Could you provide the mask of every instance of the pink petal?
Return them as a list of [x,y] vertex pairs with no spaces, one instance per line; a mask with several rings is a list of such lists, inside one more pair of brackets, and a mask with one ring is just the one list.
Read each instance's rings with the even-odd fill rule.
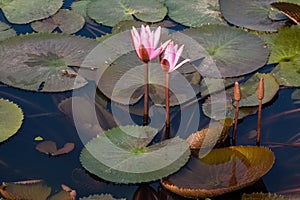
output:
[[155,31],[153,34],[154,39],[153,37],[153,43],[152,44],[153,46],[151,47],[156,48],[158,47],[156,46],[158,46],[161,34],[161,27],[159,26]]
[[141,57],[139,51],[140,41],[140,37],[135,27],[132,27],[131,34],[132,40],[134,47],[135,50],[138,56]]
[[173,71],[184,65],[186,63],[190,61],[190,59],[186,59],[177,65],[175,66],[177,67],[174,67]]
[[178,47],[176,44],[176,52],[175,50],[176,55],[174,60],[174,64],[175,66],[177,62],[178,62],[183,51],[184,45],[182,45],[177,51],[177,47]]

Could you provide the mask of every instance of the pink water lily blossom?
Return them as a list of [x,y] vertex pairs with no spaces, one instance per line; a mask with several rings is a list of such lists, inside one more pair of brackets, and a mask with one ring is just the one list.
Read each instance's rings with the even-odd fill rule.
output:
[[182,63],[177,64],[181,56],[183,51],[184,45],[182,45],[178,50],[178,44],[174,45],[174,43],[172,40],[168,45],[165,50],[164,55],[161,60],[161,65],[164,72],[168,73],[172,72],[182,66],[186,63],[190,61],[190,59],[186,59],[181,62]]
[[159,26],[155,31],[151,31],[149,26],[147,25],[148,26],[141,25],[140,34],[138,32],[135,27],[132,27],[131,34],[132,39],[135,50],[138,56],[143,62],[147,63],[152,60],[159,56],[166,47],[170,41],[170,40],[161,45],[157,48],[160,39],[161,33],[161,27]]

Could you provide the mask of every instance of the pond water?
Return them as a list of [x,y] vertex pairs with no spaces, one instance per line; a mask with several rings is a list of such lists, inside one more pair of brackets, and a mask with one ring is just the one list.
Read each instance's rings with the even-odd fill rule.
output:
[[[60,184],[65,184],[77,191],[77,197],[84,197],[92,194],[109,193],[118,198],[123,198],[132,199],[137,191],[145,191],[141,194],[148,195],[141,199],[154,199],[154,193],[160,199],[186,199],[170,192],[163,188],[159,182],[155,182],[141,185],[137,184],[129,185],[109,183],[87,172],[82,166],[79,160],[80,152],[84,146],[78,135],[77,131],[72,121],[63,113],[58,108],[59,101],[72,96],[72,92],[52,93],[43,93],[26,91],[0,84],[0,98],[8,99],[19,105],[22,109],[25,117],[23,125],[16,135],[4,142],[0,146],[0,181],[9,182],[33,179],[42,179],[51,187],[53,192],[60,191]],[[269,147],[274,152],[276,160],[271,170],[257,182],[253,185],[241,190],[210,199],[241,199],[241,195],[245,192],[264,192],[300,195],[300,150],[300,128],[299,124],[300,116],[300,102],[291,99],[291,95],[295,89],[291,89],[281,88],[275,98],[269,103],[264,105],[262,115],[262,126],[261,145]],[[36,136],[40,136],[45,140],[50,140],[55,141],[58,147],[62,147],[65,143],[70,142],[75,143],[75,149],[68,154],[56,157],[50,157],[36,150],[36,145],[40,142],[35,140]],[[245,118],[239,122],[237,132],[237,145],[255,145],[255,137],[253,137],[253,130],[256,130],[257,122],[257,115],[252,115]],[[12,25],[19,34],[33,31],[30,27],[26,25]],[[76,34],[94,37],[85,28]],[[208,123],[209,119],[201,113],[201,126]],[[98,26],[102,31],[107,32],[112,31],[109,27]],[[73,0],[64,1],[64,7],[68,8]],[[185,28],[178,24],[174,29],[179,30]],[[0,17],[1,21],[5,21],[3,14]],[[268,67],[260,70],[268,70]]]

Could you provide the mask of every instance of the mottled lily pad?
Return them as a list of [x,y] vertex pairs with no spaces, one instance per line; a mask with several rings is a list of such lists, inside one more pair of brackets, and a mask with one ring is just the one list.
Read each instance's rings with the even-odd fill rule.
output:
[[13,135],[18,131],[22,124],[23,118],[24,118],[22,110],[15,104],[9,101],[4,99],[0,99],[0,111],[1,109],[0,116],[0,142],[2,142],[6,140]]
[[278,63],[278,64],[271,73],[275,76],[278,81],[280,85],[289,86],[293,86],[297,87],[300,86],[300,81],[299,77],[300,69],[300,43],[299,39],[300,31],[300,26],[291,26],[293,27],[281,29],[278,34],[274,36],[267,39],[268,45],[271,52],[270,57],[268,62],[271,63]]
[[196,158],[192,157],[185,168],[184,168],[177,173],[167,178],[162,181],[163,186],[175,193],[183,196],[197,198],[205,198],[219,195],[236,190],[237,190],[252,184],[268,172],[271,168],[275,159],[274,154],[268,149],[264,147],[246,146],[234,146],[226,148],[213,149],[209,154],[202,158]]
[[16,33],[14,29],[13,29],[8,25],[2,22],[0,22],[0,41],[2,41],[8,38],[16,35]]
[[277,0],[264,0],[266,1],[254,0],[250,1],[246,0],[219,0],[220,5],[221,13],[228,22],[237,26],[247,28],[253,30],[272,32],[276,32],[280,28],[284,26],[287,20],[281,20],[277,21],[273,20],[269,17],[273,9],[270,4]]
[[[114,101],[123,104],[134,104],[140,100],[144,93],[144,69],[143,62],[140,61],[134,51],[130,52],[130,53],[122,55],[107,68],[102,75],[98,83],[99,89],[108,97]],[[195,96],[199,91],[200,74],[196,72],[184,75],[176,71],[170,73],[170,88],[171,92],[170,99],[170,106],[177,105],[195,97]],[[164,92],[165,88],[165,74],[162,70],[158,60],[149,63],[149,95],[155,104],[160,105],[165,105],[165,100]],[[188,66],[193,67],[189,64],[187,64],[182,67]]]
[[137,183],[153,181],[169,175],[177,171],[186,163],[189,158],[190,152],[188,143],[184,140],[177,137],[170,139],[148,146],[157,133],[156,129],[145,126],[141,127],[137,126],[121,126],[107,131],[90,141],[81,152],[80,160],[84,168],[90,172],[108,181],[120,183]]
[[85,22],[84,18],[79,14],[78,14],[73,11],[65,9],[61,9],[54,15],[49,18],[45,19],[41,21],[36,21],[31,23],[31,26],[35,31],[40,32],[52,32],[57,28],[58,28],[64,33],[71,34],[76,32],[80,30],[84,26]]
[[63,0],[30,0],[32,1],[24,0],[6,0],[0,2],[0,7],[2,10],[7,19],[12,23],[19,24],[24,24],[29,23],[33,21],[43,19],[48,17],[54,14],[61,8],[63,4]]
[[187,3],[186,1],[170,0],[166,0],[165,2],[168,9],[168,16],[173,19],[173,20],[186,26],[197,27],[201,26],[205,24],[225,24],[225,22],[221,17],[221,13],[220,13],[218,0],[191,0]]
[[[203,57],[212,59],[215,63],[207,62],[209,63],[200,64],[199,69],[202,76],[209,77],[220,78],[219,73],[223,77],[231,77],[240,76],[255,71],[266,64],[269,54],[268,49],[264,48],[264,43],[258,36],[240,29],[230,27],[222,25],[205,25],[199,28],[185,30],[181,32],[192,38],[204,48]],[[185,51],[192,52],[194,51],[187,46]],[[212,64],[216,64],[216,69],[212,68]]]
[[263,104],[268,102],[272,100],[273,98],[277,93],[279,89],[279,85],[277,81],[273,75],[269,74],[264,74],[256,73],[249,79],[245,82],[241,84],[240,85],[241,94],[240,107],[251,106],[258,106],[257,92],[257,88],[259,83],[260,78],[263,77],[264,79],[264,97],[262,102]]
[[130,0],[132,1],[124,0],[112,0],[108,1],[104,0],[93,0],[88,5],[87,12],[89,17],[93,19],[97,22],[109,26],[115,26],[119,22],[125,20],[129,20],[133,19],[133,16],[143,21],[148,22],[157,22],[163,20],[167,13],[167,9],[162,2],[155,0]]
[[77,72],[69,66],[75,66],[80,67],[87,54],[98,44],[93,40],[81,37],[62,34],[41,33],[39,34],[33,34],[17,36],[4,41],[0,45],[0,81],[11,86],[27,90],[51,92],[64,91],[82,87],[88,83],[84,78],[80,76],[75,79]]
[[45,184],[42,180],[30,180],[30,181],[10,182],[6,182],[2,183],[2,186],[0,186],[0,193],[4,198],[11,199],[22,199],[41,200],[46,200],[48,196],[49,196],[51,192],[51,188],[46,185]]

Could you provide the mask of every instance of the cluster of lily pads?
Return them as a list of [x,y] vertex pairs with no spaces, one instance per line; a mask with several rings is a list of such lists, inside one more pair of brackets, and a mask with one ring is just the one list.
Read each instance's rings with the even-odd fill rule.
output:
[[[174,84],[182,76],[186,78],[185,85],[179,85],[170,95],[170,107],[188,102],[187,105],[203,100],[202,108],[205,115],[217,121],[213,131],[224,137],[219,139],[218,144],[223,143],[228,135],[231,123],[227,124],[226,132],[219,123],[235,118],[235,110],[233,82],[240,82],[241,97],[239,103],[239,119],[257,112],[258,106],[256,91],[260,78],[264,78],[265,93],[262,103],[266,104],[276,96],[280,86],[291,87],[300,87],[299,71],[300,67],[300,27],[291,21],[282,13],[271,5],[275,0],[261,1],[235,0],[194,0],[188,3],[184,1],[168,0],[127,1],[123,0],[81,0],[72,2],[71,9],[63,9],[63,0],[12,0],[0,2],[0,7],[9,23],[0,22],[0,81],[10,86],[36,92],[62,92],[80,88],[92,83],[97,85],[105,96],[122,109],[122,105],[130,103],[132,108],[137,108],[145,90],[137,90],[129,102],[123,95],[137,85],[141,88],[144,84],[143,62],[136,56],[134,50],[113,60],[88,66],[82,62],[92,50],[114,35],[145,23],[154,26],[169,27],[168,33],[163,33],[162,38],[172,40],[185,47],[182,57],[191,61],[178,72],[170,75],[170,84]],[[94,108],[85,97],[72,97],[61,102],[59,109],[71,117],[71,101],[78,101],[83,105],[80,120],[81,132],[88,135],[87,143],[81,153],[80,160],[84,168],[103,179],[118,183],[139,183],[160,180],[164,187],[182,196],[200,198],[211,197],[242,188],[255,182],[270,170],[274,162],[274,154],[266,147],[245,146],[234,146],[214,149],[204,157],[197,155],[190,156],[190,149],[203,147],[203,137],[210,137],[206,128],[199,131],[200,141],[190,137],[186,140],[176,137],[156,143],[152,143],[159,130],[146,126],[118,126],[106,108],[106,102],[97,102],[96,109],[101,115],[100,124],[89,117],[87,111]],[[16,133],[21,126],[24,117],[21,108],[8,100],[0,99],[0,142],[4,141]],[[149,69],[149,94],[152,105],[165,106],[163,87],[154,83],[163,83],[165,78],[161,73],[161,67],[153,65]],[[86,25],[96,23],[112,27],[112,33],[95,39],[74,35]],[[221,119],[217,109],[211,110],[210,93],[218,93],[220,89],[219,80],[226,86],[226,116]],[[11,25],[29,23],[35,32],[17,36]],[[0,193],[8,199],[13,198],[8,191],[20,192],[18,183],[8,183],[0,188]],[[90,77],[85,77],[78,73],[79,68],[94,73],[106,69],[99,82]],[[122,88],[113,94],[114,87],[129,69],[132,75],[125,80],[126,88]],[[171,30],[174,22],[165,20],[167,16],[176,22],[191,28],[175,32]],[[41,151],[49,154],[58,155],[55,144],[51,143],[51,150],[36,147]],[[82,199],[98,199],[113,198],[104,195],[96,195]],[[268,64],[272,66],[270,72],[264,73],[258,71]],[[195,93],[189,94],[185,89],[187,85],[192,87]],[[288,0],[286,1],[300,6],[300,0]],[[195,49],[194,40],[200,45],[203,49]],[[125,43],[131,45],[130,33]],[[199,98],[191,102],[194,94],[198,94]],[[189,36],[193,41],[186,40],[182,35]],[[34,182],[34,187],[41,187],[39,182]],[[45,198],[51,193],[47,189]],[[217,71],[210,67],[216,65]],[[103,127],[109,130],[103,132]],[[191,136],[196,133],[186,133]]]

